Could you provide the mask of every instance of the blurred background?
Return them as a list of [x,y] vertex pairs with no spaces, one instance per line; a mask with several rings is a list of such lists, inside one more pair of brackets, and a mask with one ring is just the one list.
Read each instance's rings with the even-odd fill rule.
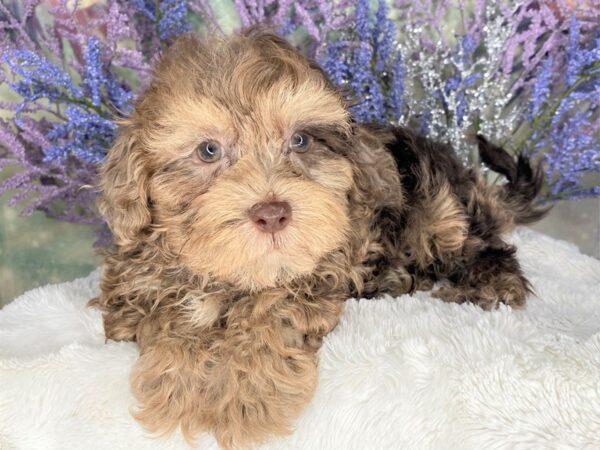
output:
[[[410,123],[435,138],[451,141],[468,162],[474,163],[461,137],[468,131],[478,131],[498,140],[509,134],[513,139],[501,143],[509,147],[517,141],[532,154],[545,159],[549,177],[548,198],[555,206],[547,217],[531,228],[576,245],[584,253],[600,259],[600,206],[598,178],[600,163],[598,106],[600,91],[597,74],[600,57],[600,7],[593,0],[537,1],[438,1],[372,0],[322,2],[313,0],[293,2],[261,1],[132,1],[108,0],[73,2],[62,0],[36,1],[0,0],[0,45],[4,75],[0,79],[0,119],[6,133],[0,136],[5,153],[0,152],[0,225],[0,307],[35,286],[81,278],[99,266],[100,259],[93,247],[97,226],[83,223],[97,221],[91,196],[80,196],[81,173],[93,174],[112,136],[103,122],[120,114],[114,104],[127,103],[146,78],[156,55],[180,33],[192,29],[223,33],[254,23],[268,23],[299,45],[305,52],[319,61],[337,84],[348,85],[365,101],[353,112],[359,120]],[[65,187],[65,180],[72,183],[63,201],[76,203],[66,216],[55,213],[62,203],[40,202],[23,216],[23,202],[46,195],[48,186]],[[63,83],[61,88],[76,92],[49,66],[31,56],[36,52],[62,69],[83,91],[75,100],[59,96],[53,83]],[[89,122],[78,122],[64,114],[70,102],[96,117],[88,130]],[[52,112],[72,128],[57,134],[53,121],[40,120],[40,110]],[[45,164],[56,172],[15,182],[15,175],[46,168]],[[29,153],[21,156],[12,140],[22,143]],[[66,145],[75,142],[90,152],[83,154]],[[510,83],[510,95],[491,98]],[[45,134],[45,140],[31,138],[36,130]],[[89,79],[94,60],[99,75]],[[80,170],[75,172],[63,162],[68,159]],[[18,123],[17,114],[27,115],[28,122]],[[9,201],[24,191],[24,195],[10,207]],[[504,66],[502,75],[487,69]],[[25,48],[33,50],[31,54],[18,53]],[[566,154],[581,151],[576,159]]]

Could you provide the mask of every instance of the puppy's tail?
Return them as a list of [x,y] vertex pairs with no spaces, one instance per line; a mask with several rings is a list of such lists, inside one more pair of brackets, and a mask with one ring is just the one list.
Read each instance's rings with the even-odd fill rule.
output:
[[492,170],[506,176],[508,183],[503,186],[503,200],[515,215],[515,224],[527,224],[540,220],[551,208],[534,206],[533,202],[540,193],[544,179],[544,175],[540,164],[533,166],[528,158],[523,153],[519,154],[517,161],[507,152],[499,146],[491,143],[481,135],[476,136],[481,161]]

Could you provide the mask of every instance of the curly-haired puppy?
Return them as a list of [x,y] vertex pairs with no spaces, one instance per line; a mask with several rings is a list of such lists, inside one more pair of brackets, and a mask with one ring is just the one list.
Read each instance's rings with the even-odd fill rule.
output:
[[112,230],[114,243],[105,253],[100,297],[92,302],[103,309],[106,337],[113,340],[137,340],[141,353],[130,380],[139,405],[134,416],[150,430],[167,433],[179,427],[190,440],[203,430],[213,433],[223,447],[248,446],[290,431],[294,419],[311,398],[317,381],[316,354],[322,338],[336,326],[345,299],[354,296],[397,295],[432,286],[437,279],[446,284],[433,294],[446,301],[477,303],[488,310],[500,302],[522,308],[529,290],[512,248],[500,236],[516,224],[532,221],[542,214],[529,205],[539,190],[541,175],[523,157],[516,163],[504,151],[479,138],[482,159],[509,179],[506,185],[487,186],[474,170],[464,169],[450,147],[429,141],[404,128],[384,129],[354,124],[343,97],[328,81],[321,70],[276,35],[254,29],[231,38],[202,41],[192,36],[184,37],[165,53],[145,94],[137,101],[133,115],[120,123],[120,134],[102,170],[100,208]]

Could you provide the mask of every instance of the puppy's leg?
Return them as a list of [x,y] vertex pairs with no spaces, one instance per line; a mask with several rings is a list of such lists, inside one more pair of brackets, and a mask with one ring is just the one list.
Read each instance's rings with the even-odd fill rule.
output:
[[543,177],[540,167],[532,168],[526,158],[520,156],[517,164],[502,148],[492,146],[484,140],[480,138],[480,148],[483,160],[496,170],[505,173],[510,182],[501,186],[488,186],[473,172],[467,172],[468,176],[458,190],[461,194],[469,222],[468,238],[464,242],[460,257],[445,265],[445,275],[455,286],[440,289],[435,295],[447,301],[461,302],[468,301],[475,303],[486,309],[492,309],[500,303],[504,303],[516,308],[524,308],[527,296],[532,292],[530,286],[523,274],[515,255],[515,248],[503,242],[501,235],[512,230],[517,223],[527,223],[537,219],[545,214],[546,210],[534,208],[532,202],[539,191]]
[[132,391],[139,405],[133,413],[134,417],[149,431],[166,435],[176,430],[180,425],[187,439],[192,440],[195,433],[208,430],[210,421],[206,408],[201,401],[211,367],[216,363],[216,357],[210,351],[210,343],[222,340],[222,329],[209,332],[201,337],[192,335],[188,336],[165,332],[141,342],[141,354],[133,369],[131,376]]
[[497,307],[498,303],[504,303],[514,308],[521,308],[525,306],[526,298],[531,292],[530,285],[523,275],[515,254],[515,247],[507,245],[495,248],[491,247],[485,248],[476,253],[466,265],[452,274],[447,278],[452,282],[451,286],[444,287],[434,292],[433,296],[449,302],[472,302],[487,310]]
[[292,332],[282,329],[282,324],[239,317],[229,322],[230,328],[211,332],[210,340],[205,337],[166,335],[154,340],[144,348],[132,374],[132,389],[139,406],[133,415],[144,427],[153,432],[167,434],[180,427],[185,437],[191,442],[202,432],[211,432],[224,449],[260,443],[272,434],[289,434],[292,421],[312,397],[316,381],[315,352],[297,347]]
[[261,443],[272,435],[285,435],[290,433],[292,422],[311,399],[316,385],[317,374],[315,351],[301,348],[302,340],[294,336],[295,332],[279,321],[263,320],[245,321],[241,318],[233,323],[219,349],[220,361],[211,369],[202,402],[210,418],[210,429],[221,446],[228,448]]
[[271,291],[237,302],[228,315],[225,339],[216,350],[221,359],[211,372],[204,401],[211,409],[210,414],[214,421],[211,425],[211,430],[221,445],[225,447],[261,442],[274,434],[282,435],[291,432],[291,424],[313,396],[317,378],[316,351],[320,345],[320,338],[337,324],[342,302],[335,299],[311,299],[289,298],[286,292]]
[[132,374],[132,385],[134,393],[141,406],[135,417],[151,431],[170,432],[180,425],[185,436],[191,440],[198,432],[211,431],[224,449],[260,443],[273,434],[283,435],[291,432],[291,424],[312,397],[316,383],[316,353],[320,335],[329,331],[337,322],[340,308],[326,302],[315,302],[307,308],[307,302],[288,299],[286,292],[272,291],[236,300],[224,318],[222,326],[215,326],[190,335],[181,334],[181,326],[154,326],[148,340],[141,339],[142,354]]

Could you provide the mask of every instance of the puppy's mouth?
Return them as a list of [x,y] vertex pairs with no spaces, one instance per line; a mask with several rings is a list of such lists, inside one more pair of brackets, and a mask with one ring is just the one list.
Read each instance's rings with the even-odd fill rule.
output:
[[270,242],[270,247],[269,252],[273,252],[282,250],[284,246],[284,232],[275,232],[270,234],[268,237]]
[[286,246],[286,241],[288,237],[288,229],[272,232],[265,232],[256,229],[253,225],[254,230],[251,234],[251,238],[259,247],[263,248],[266,254],[271,254],[283,252]]

